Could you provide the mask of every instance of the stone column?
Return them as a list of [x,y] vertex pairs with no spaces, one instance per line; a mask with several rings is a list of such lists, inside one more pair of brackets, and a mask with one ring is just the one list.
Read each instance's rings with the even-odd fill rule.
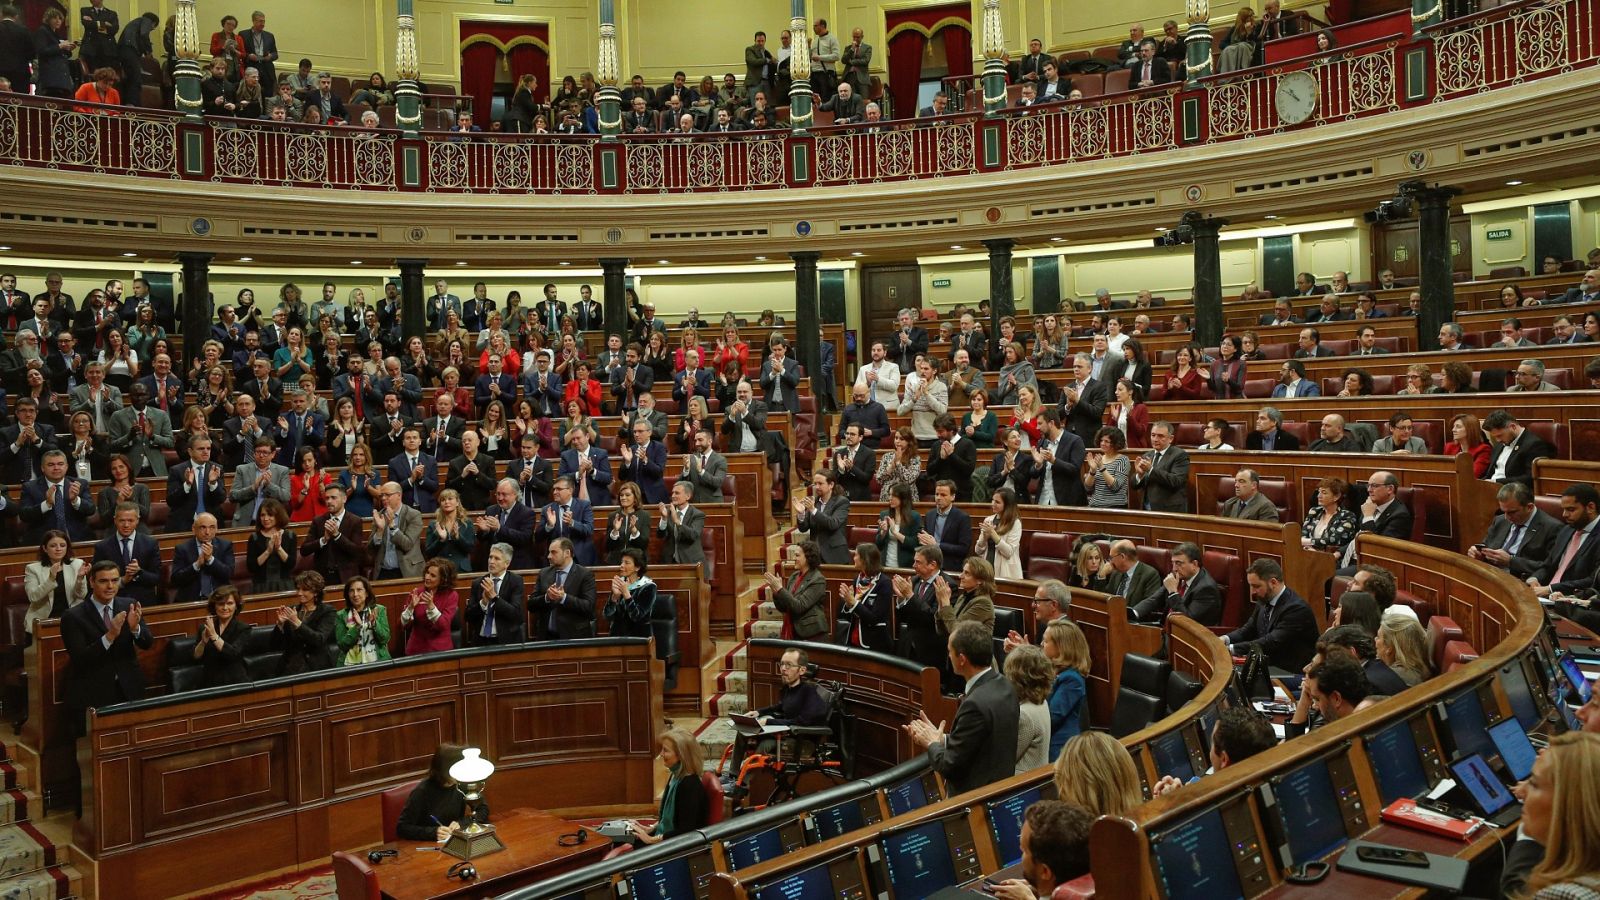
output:
[[614,0],[600,0],[599,46],[595,74],[599,84],[597,113],[598,123],[601,135],[606,139],[615,138],[621,131],[620,93],[617,87],[619,74],[614,7]]
[[[988,328],[990,341],[998,341],[1001,319],[1015,314],[1015,304],[1012,275],[1012,256],[1015,240],[1008,238],[997,238],[982,241],[989,251],[990,292],[991,318]],[[979,361],[973,361],[974,366],[983,367]]]
[[1452,199],[1462,193],[1461,189],[1448,186],[1429,187],[1418,182],[1400,185],[1402,194],[1409,194],[1417,205],[1419,221],[1420,277],[1421,306],[1418,319],[1418,334],[1421,351],[1439,350],[1437,337],[1440,326],[1455,319],[1453,260],[1450,229],[1450,208]]
[[177,0],[175,11],[175,48],[177,58],[174,65],[175,107],[190,119],[197,121],[202,118],[203,106],[200,85],[202,74],[199,61],[202,46],[198,26],[194,0]]
[[1209,18],[1209,0],[1188,0],[1186,7],[1188,27],[1185,39],[1186,53],[1186,82],[1193,86],[1200,78],[1211,75],[1213,38],[1208,22]]
[[173,360],[175,372],[188,372],[193,359],[201,356],[204,342],[212,323],[212,309],[209,284],[209,266],[214,254],[199,252],[182,252],[177,255],[182,274],[183,286],[178,317],[183,333],[194,337],[183,342],[182,358]]
[[397,39],[395,55],[395,70],[397,81],[394,90],[396,106],[396,123],[408,137],[417,137],[421,130],[421,98],[418,86],[419,68],[414,27],[413,0],[398,0],[397,15]]
[[1194,340],[1202,346],[1211,346],[1219,342],[1223,329],[1223,301],[1219,244],[1219,231],[1229,223],[1226,219],[1208,218],[1197,212],[1185,213],[1183,224],[1189,226],[1193,233],[1193,295],[1195,307]]
[[985,58],[984,70],[982,80],[983,102],[986,115],[998,115],[1007,106],[1006,75],[1004,57],[1004,39],[999,0],[984,0],[982,31],[982,48]]
[[792,17],[790,22],[791,42],[790,122],[794,132],[806,132],[813,122],[812,107],[813,98],[810,77],[811,73],[808,24],[804,0],[791,0]]
[[603,293],[603,315],[607,334],[615,334],[621,336],[625,345],[628,340],[628,311],[625,280],[626,268],[631,260],[627,258],[600,258],[598,261],[603,271],[602,289]]
[[[826,406],[822,398],[826,391],[821,375],[819,292],[817,268],[821,253],[814,251],[798,251],[790,253],[795,265],[795,318],[797,338],[794,357],[804,368],[811,383],[812,395],[816,398],[819,410]],[[835,347],[836,369],[838,360],[843,353],[843,347]]]
[[404,258],[396,261],[400,271],[402,336],[406,340],[412,337],[425,337],[427,329],[424,289],[425,268],[430,260],[417,258]]

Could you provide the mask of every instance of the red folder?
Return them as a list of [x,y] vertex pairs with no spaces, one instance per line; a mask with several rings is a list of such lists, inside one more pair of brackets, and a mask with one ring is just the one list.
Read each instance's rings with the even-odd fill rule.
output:
[[1412,828],[1423,832],[1466,842],[1471,840],[1473,834],[1485,824],[1480,821],[1466,821],[1442,814],[1417,805],[1413,799],[1400,798],[1381,811],[1380,817],[1383,822]]

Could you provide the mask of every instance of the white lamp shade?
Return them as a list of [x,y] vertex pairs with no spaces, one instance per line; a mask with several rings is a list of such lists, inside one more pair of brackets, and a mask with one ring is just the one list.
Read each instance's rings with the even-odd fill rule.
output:
[[452,766],[449,771],[450,777],[460,784],[471,784],[485,782],[495,770],[494,764],[482,757],[480,748],[465,748],[463,752],[463,758]]

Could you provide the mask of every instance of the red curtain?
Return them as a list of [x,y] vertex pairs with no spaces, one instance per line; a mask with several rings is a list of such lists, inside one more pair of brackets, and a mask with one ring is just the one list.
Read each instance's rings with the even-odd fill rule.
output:
[[917,112],[916,105],[926,39],[920,32],[907,29],[889,40],[888,70],[889,80],[888,91],[892,99],[894,116],[898,118],[913,118]]
[[969,76],[973,74],[973,67],[970,30],[967,28],[955,25],[948,25],[937,33],[935,37],[943,37],[949,76]]
[[500,64],[501,54],[495,46],[489,43],[479,42],[467,47],[461,54],[461,71],[462,79],[460,93],[473,98],[474,123],[487,132],[495,88],[496,69]]
[[549,56],[544,48],[530,43],[522,43],[510,49],[508,60],[513,84],[518,83],[523,75],[532,74],[537,80],[538,86],[534,93],[535,101],[547,104],[551,89],[550,83]]
[[[23,0],[21,8],[22,15],[20,21],[30,32],[36,31],[42,22],[44,13],[50,9],[57,9],[65,15],[69,33],[75,34],[82,26],[75,30],[71,27],[75,21],[63,4],[54,0]],[[159,38],[159,34],[152,37]]]

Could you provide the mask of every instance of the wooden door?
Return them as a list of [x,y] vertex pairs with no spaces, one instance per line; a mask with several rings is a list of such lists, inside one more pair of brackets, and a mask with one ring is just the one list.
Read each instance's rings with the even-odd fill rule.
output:
[[862,359],[868,359],[871,342],[892,331],[895,327],[897,312],[903,308],[921,310],[920,285],[920,268],[915,265],[897,265],[893,266],[871,266],[862,268],[861,295],[862,344],[858,351]]
[[[1372,241],[1373,253],[1372,280],[1376,281],[1377,272],[1384,268],[1392,268],[1397,278],[1415,278],[1420,276],[1420,229],[1416,219],[1373,225]],[[1452,247],[1452,267],[1455,274],[1470,279],[1472,268],[1470,219],[1465,216],[1453,216],[1450,221],[1450,235]]]

